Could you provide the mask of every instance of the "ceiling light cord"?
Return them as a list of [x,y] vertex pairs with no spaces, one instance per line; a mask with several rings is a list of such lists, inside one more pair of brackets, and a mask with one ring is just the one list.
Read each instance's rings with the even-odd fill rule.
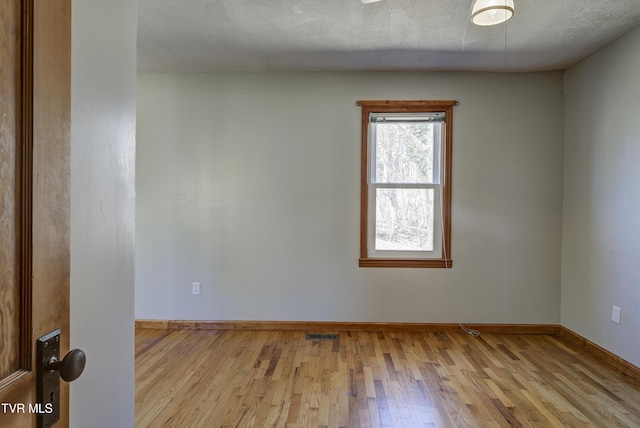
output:
[[505,22],[504,29],[504,71],[506,74],[507,70],[507,32],[508,26],[507,22]]

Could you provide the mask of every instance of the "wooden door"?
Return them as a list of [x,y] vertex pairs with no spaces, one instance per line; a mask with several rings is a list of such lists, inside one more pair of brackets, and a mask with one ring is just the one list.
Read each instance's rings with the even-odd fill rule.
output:
[[[0,310],[0,427],[36,427],[37,413],[47,409],[36,404],[36,339],[58,328],[61,329],[60,353],[63,357],[69,349],[69,259],[70,89],[70,41],[71,9],[70,0],[0,0]],[[59,427],[68,426],[68,385],[61,381]]]

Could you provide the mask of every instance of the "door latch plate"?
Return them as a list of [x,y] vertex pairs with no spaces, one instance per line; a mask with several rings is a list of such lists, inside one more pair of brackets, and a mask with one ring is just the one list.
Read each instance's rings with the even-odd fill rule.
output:
[[50,362],[59,360],[60,354],[60,329],[57,329],[43,336],[37,340],[37,359],[38,363],[37,374],[37,401],[35,408],[38,415],[38,428],[48,428],[52,426],[59,420],[60,398],[60,377],[58,373],[47,368]]

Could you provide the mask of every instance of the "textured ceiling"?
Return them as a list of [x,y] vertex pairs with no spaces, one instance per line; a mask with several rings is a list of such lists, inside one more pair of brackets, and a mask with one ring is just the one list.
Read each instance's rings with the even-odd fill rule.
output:
[[640,25],[640,0],[515,0],[515,16],[505,24],[487,29],[469,23],[472,0],[385,0],[365,5],[356,0],[138,0],[138,69],[146,71],[183,71],[187,72],[234,71],[426,70],[529,71],[564,69],[627,32]]

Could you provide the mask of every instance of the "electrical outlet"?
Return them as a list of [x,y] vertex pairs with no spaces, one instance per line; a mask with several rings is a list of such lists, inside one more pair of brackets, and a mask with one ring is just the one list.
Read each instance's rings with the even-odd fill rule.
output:
[[612,315],[612,321],[618,324],[622,323],[621,322],[621,308],[616,306],[613,306]]
[[200,293],[200,282],[192,282],[192,294],[195,295],[199,295]]

